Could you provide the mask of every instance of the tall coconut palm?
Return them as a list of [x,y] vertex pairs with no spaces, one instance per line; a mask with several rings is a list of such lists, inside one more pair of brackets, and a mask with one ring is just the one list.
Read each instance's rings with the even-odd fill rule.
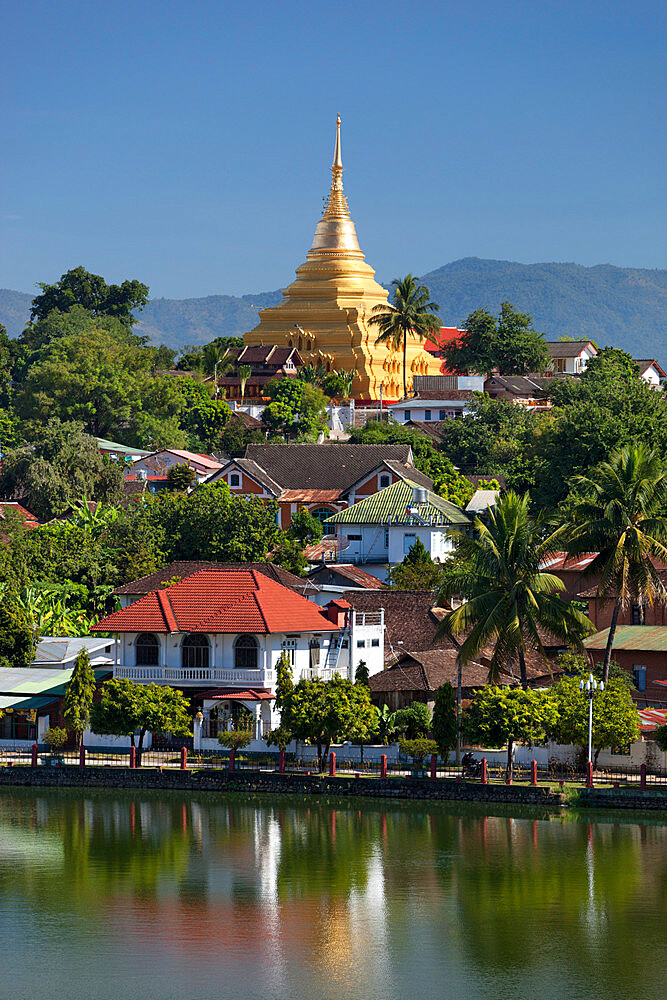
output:
[[488,513],[486,523],[476,518],[472,537],[457,533],[453,534],[459,569],[449,573],[440,595],[441,600],[458,594],[465,602],[447,614],[439,626],[438,633],[463,637],[457,654],[461,665],[474,660],[486,646],[494,646],[489,667],[489,682],[499,681],[501,671],[518,663],[522,688],[527,689],[526,651],[535,649],[547,660],[540,632],[546,630],[562,641],[580,648],[584,637],[594,628],[588,618],[557,595],[565,587],[558,577],[540,570],[544,559],[553,550],[558,534],[549,531],[549,524],[543,516],[534,517],[530,514],[528,493],[521,497],[508,491]]
[[613,600],[613,609],[603,664],[603,680],[607,681],[619,612],[633,602],[643,608],[646,604],[667,603],[667,591],[653,560],[667,561],[667,471],[658,454],[641,444],[618,450],[586,476],[578,476],[573,481],[575,488],[581,491],[584,499],[572,508],[566,547],[569,554],[597,553],[586,570],[586,576],[599,576],[598,592],[602,602]]
[[241,397],[241,404],[244,400],[245,389],[248,379],[251,377],[252,371],[250,366],[243,364],[238,367],[237,373],[240,381]]
[[426,286],[417,284],[413,275],[408,274],[404,279],[393,279],[393,304],[388,303],[375,306],[368,321],[369,325],[377,327],[380,331],[375,342],[390,345],[396,350],[403,348],[403,395],[407,397],[407,342],[410,335],[423,340],[440,329],[441,321],[436,314],[440,306],[429,300],[430,292]]

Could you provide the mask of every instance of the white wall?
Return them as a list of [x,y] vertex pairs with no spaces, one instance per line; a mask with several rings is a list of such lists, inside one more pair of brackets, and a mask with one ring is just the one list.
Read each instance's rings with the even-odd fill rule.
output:
[[[396,526],[337,524],[337,534],[343,546],[344,540],[350,543],[341,549],[345,562],[383,564],[392,566],[402,562],[406,554],[405,547],[405,537],[410,535],[409,544],[413,544],[417,538],[421,540],[432,559],[443,561],[453,549],[453,541],[447,537],[448,526],[435,527],[416,525]],[[385,530],[388,535],[388,545],[385,547]],[[362,536],[358,540],[352,536]]]

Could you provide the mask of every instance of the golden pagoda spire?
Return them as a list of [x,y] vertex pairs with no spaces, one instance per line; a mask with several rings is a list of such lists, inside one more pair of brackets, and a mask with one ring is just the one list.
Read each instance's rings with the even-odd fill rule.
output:
[[342,172],[343,174],[340,134],[341,119],[339,114],[337,118],[336,138],[332,168],[332,178],[329,196],[321,219],[317,226],[308,259],[325,254],[363,256],[357,239],[356,232],[343,191]]

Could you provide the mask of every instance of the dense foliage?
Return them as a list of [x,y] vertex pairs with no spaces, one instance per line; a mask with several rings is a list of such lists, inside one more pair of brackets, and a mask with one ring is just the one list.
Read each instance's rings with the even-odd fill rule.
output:
[[444,364],[447,371],[460,374],[476,374],[489,376],[495,369],[505,375],[522,375],[532,372],[544,372],[547,368],[550,358],[544,337],[534,330],[531,317],[518,311],[509,302],[503,301],[497,320],[485,309],[477,309],[468,316],[463,325],[464,329],[456,340],[448,342],[443,348]]

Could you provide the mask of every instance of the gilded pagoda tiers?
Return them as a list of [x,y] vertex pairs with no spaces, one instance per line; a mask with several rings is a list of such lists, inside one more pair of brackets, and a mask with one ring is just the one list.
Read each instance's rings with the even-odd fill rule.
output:
[[[388,291],[374,280],[375,272],[365,260],[343,191],[340,122],[338,117],[330,194],[305,262],[296,271],[296,280],[283,291],[283,300],[279,305],[260,310],[260,323],[243,337],[247,345],[274,345],[297,348],[306,364],[320,365],[329,370],[341,370],[355,373],[351,394],[358,399],[398,399],[402,390],[402,352],[375,343],[378,329],[367,324],[373,307],[388,302]],[[414,375],[439,374],[439,360],[425,351],[421,341],[410,339],[407,346],[408,388]]]

